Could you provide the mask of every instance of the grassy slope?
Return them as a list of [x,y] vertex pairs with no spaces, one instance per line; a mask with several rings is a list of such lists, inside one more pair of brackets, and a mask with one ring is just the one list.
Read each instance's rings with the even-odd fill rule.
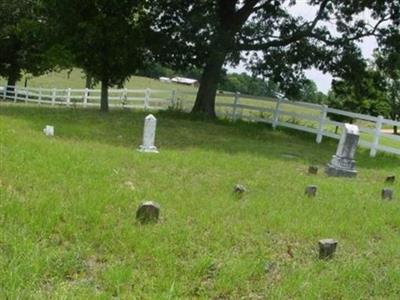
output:
[[[107,299],[116,296],[126,299],[188,299],[192,298],[247,299],[329,298],[334,299],[398,298],[400,291],[400,184],[395,182],[396,198],[391,202],[380,201],[380,192],[384,177],[389,174],[400,176],[400,158],[381,154],[375,159],[369,158],[366,150],[357,152],[359,176],[353,180],[306,175],[308,164],[324,165],[335,151],[336,142],[326,140],[320,145],[315,145],[313,136],[287,131],[273,131],[262,125],[196,121],[184,116],[166,112],[156,114],[159,121],[157,143],[161,152],[157,155],[147,155],[134,151],[140,143],[144,112],[114,111],[106,115],[90,110],[0,105],[1,157],[0,186],[0,298],[48,298]],[[155,200],[162,205],[162,220],[158,225],[140,226],[134,222],[135,210],[142,200]],[[322,262],[317,259],[317,240],[331,236],[339,240],[337,256],[330,262]],[[309,199],[303,196],[305,185],[317,184],[320,190],[316,199]],[[242,199],[232,193],[233,184],[244,183],[249,190]],[[56,138],[46,138],[40,131],[48,123],[56,126]],[[287,253],[288,246],[292,248],[293,258]],[[287,157],[287,153],[296,154],[296,158]]]
[[[31,87],[56,88],[70,88],[81,89],[85,87],[85,78],[83,73],[78,69],[74,69],[69,78],[68,77],[67,71],[55,72],[49,73],[38,77],[30,78],[28,81],[28,86]],[[151,88],[152,89],[178,89],[182,91],[191,91],[195,92],[197,90],[195,88],[188,86],[180,85],[172,83],[164,83],[154,79],[144,77],[134,76],[129,79],[125,85],[126,88],[135,89]],[[24,84],[24,78],[16,84],[22,87]],[[5,84],[6,82],[4,79],[0,80],[0,84]],[[100,88],[99,84],[94,88]]]

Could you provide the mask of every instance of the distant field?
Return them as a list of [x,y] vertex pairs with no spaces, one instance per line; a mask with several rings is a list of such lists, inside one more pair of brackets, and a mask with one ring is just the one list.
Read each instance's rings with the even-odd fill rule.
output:
[[[68,79],[68,71],[52,72],[41,76],[28,79],[28,86],[32,87],[55,88],[73,88],[78,89],[85,88],[85,76],[83,72],[78,69],[74,69],[71,73]],[[142,89],[146,88],[157,89],[168,89],[170,90],[175,89],[185,91],[190,91],[195,92],[196,88],[191,87],[178,84],[170,83],[164,83],[154,79],[143,77],[133,76],[130,80],[126,82],[125,87],[132,89]],[[16,84],[22,87],[24,84],[24,78]],[[5,80],[3,78],[0,82],[1,85],[5,84]],[[100,88],[99,84],[94,87],[96,88]]]

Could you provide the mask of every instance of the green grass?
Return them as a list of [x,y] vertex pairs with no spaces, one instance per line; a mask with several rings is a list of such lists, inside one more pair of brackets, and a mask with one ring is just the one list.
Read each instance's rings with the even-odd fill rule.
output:
[[[85,75],[80,69],[74,69],[69,76],[67,71],[51,72],[44,75],[32,78],[28,76],[28,87],[58,88],[62,89],[64,88],[81,89],[85,88]],[[180,91],[196,91],[196,89],[190,86],[171,83],[163,83],[158,80],[144,77],[133,76],[125,83],[125,87],[131,89],[143,89],[147,88],[154,89],[167,89],[169,90],[176,89]],[[24,86],[25,77],[23,77],[17,84],[19,86]],[[4,85],[7,83],[4,79],[0,78],[0,85]],[[97,84],[95,88],[99,89],[101,85]]]
[[[321,170],[335,151],[336,141],[325,139],[321,145],[314,144],[314,136],[280,129],[275,131],[264,125],[240,123],[233,124],[223,121],[205,122],[172,112],[156,113],[158,127],[156,143],[161,153],[155,155],[136,152],[140,144],[144,112],[115,110],[105,114],[90,110],[0,104],[1,159],[0,179],[0,299],[233,299],[398,299],[400,292],[400,181],[391,186],[395,189],[395,199],[390,202],[379,200],[385,177],[390,174],[400,177],[400,157],[380,154],[372,160],[366,150],[360,149],[357,154],[358,177],[354,179],[328,178]],[[156,200],[162,207],[160,223],[143,227],[135,222],[135,210],[145,200]],[[320,238],[336,238],[339,242],[335,258],[330,261],[317,260],[317,243]],[[319,188],[317,198],[311,199],[304,197],[304,188],[315,183]],[[231,192],[236,183],[243,183],[249,190],[242,198]],[[55,125],[55,138],[46,138],[41,131],[46,124]],[[320,175],[315,176],[306,175],[309,164],[321,165]],[[293,258],[287,252],[288,246],[292,248]]]

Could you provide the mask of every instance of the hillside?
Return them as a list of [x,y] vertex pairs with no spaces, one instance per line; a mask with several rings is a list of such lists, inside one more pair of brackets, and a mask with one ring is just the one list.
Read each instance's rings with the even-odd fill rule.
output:
[[[56,88],[73,88],[78,89],[85,88],[85,75],[80,69],[74,69],[68,76],[68,71],[53,72],[37,77],[28,77],[28,86],[31,87]],[[126,83],[124,87],[134,89],[141,89],[145,88],[156,89],[166,89],[170,90],[175,89],[183,91],[194,92],[197,90],[196,88],[179,84],[171,83],[165,83],[158,80],[145,77],[133,76]],[[20,86],[24,86],[25,76],[16,84]],[[6,81],[5,79],[0,77],[0,85],[5,85]],[[99,84],[94,87],[96,88],[100,88]]]
[[[400,178],[400,158],[381,154],[373,160],[363,148],[357,154],[359,176],[355,179],[328,178],[323,173],[323,167],[335,151],[337,142],[326,139],[319,145],[315,144],[313,136],[285,130],[272,131],[268,126],[242,123],[231,124],[223,121],[205,122],[172,112],[157,112],[158,124],[156,143],[161,153],[153,155],[135,151],[141,143],[144,111],[111,111],[108,115],[92,110],[40,107],[0,104],[1,157],[0,180],[0,299],[26,298],[123,299],[309,299],[322,298],[339,299],[396,298],[400,291],[400,217],[400,185],[398,181],[391,187],[395,189],[395,201],[386,202],[379,199],[385,176],[393,174]],[[144,200],[153,200],[161,204],[161,219],[158,224],[142,226],[135,222],[135,213],[138,206]],[[334,238],[340,241],[335,258],[330,261],[319,261],[317,243],[320,238]],[[319,189],[316,199],[304,197],[305,186],[315,183]],[[55,125],[55,138],[46,138],[41,131],[46,124]],[[241,198],[233,193],[233,186],[238,183],[245,185],[248,190]],[[320,173],[315,176],[307,175],[309,164],[320,165]]]

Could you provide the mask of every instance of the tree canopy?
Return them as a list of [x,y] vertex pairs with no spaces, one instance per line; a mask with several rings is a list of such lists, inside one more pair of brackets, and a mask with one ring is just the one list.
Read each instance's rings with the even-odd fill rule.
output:
[[[308,1],[311,10],[315,10],[315,17],[311,20],[307,20],[294,14],[292,9],[296,4],[295,0],[281,1],[251,0],[207,0],[202,1],[168,0],[154,3],[151,11],[155,22],[153,26],[154,31],[159,34],[159,40],[164,38],[158,57],[175,65],[188,64],[203,68],[201,83],[193,111],[215,116],[215,96],[223,65],[227,63],[236,64],[241,60],[245,59],[254,72],[281,83],[288,93],[300,89],[295,85],[301,83],[304,69],[315,67],[325,72],[329,71],[340,77],[350,76],[365,65],[361,58],[361,53],[355,42],[366,36],[384,34],[381,26],[390,21],[395,22],[399,19],[399,3],[395,1],[377,1],[365,0],[361,1],[317,0]],[[371,23],[359,17],[361,13],[371,11]],[[334,27],[335,33],[328,29],[327,22]]]
[[101,96],[101,111],[108,111],[108,87],[115,85],[122,85],[125,80],[135,73],[142,63],[149,52],[145,47],[146,28],[150,27],[146,23],[146,14],[143,13],[145,1],[139,0],[71,0],[67,1],[61,0],[48,0],[48,15],[52,25],[58,34],[58,42],[72,53],[75,64],[83,69],[86,74],[101,82],[102,89]]
[[0,45],[1,49],[0,54],[0,76],[4,76],[8,81],[8,86],[14,86],[20,77],[22,72],[28,72],[34,75],[39,75],[48,69],[52,65],[49,61],[47,38],[48,32],[42,18],[40,2],[36,0],[8,0],[6,1],[0,1]]

